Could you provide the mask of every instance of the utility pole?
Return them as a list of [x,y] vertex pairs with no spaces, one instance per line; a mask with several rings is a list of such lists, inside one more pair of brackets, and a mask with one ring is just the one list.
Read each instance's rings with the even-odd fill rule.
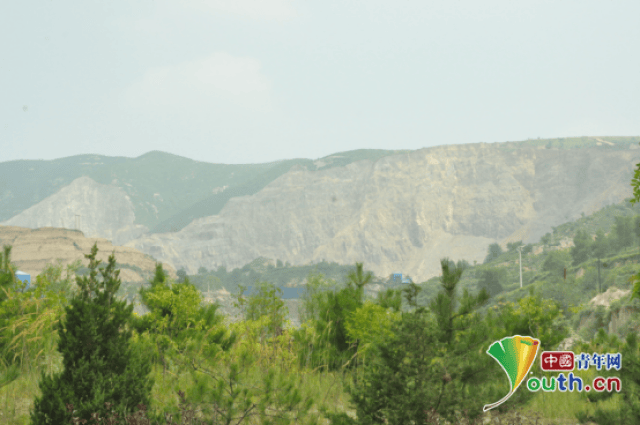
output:
[[598,293],[601,293],[601,262],[599,258],[597,259],[598,273],[598,286],[599,288]]
[[522,250],[522,246],[521,244],[518,248],[520,257],[519,261],[520,271],[520,287],[522,290],[523,285],[522,280],[522,256],[521,258]]

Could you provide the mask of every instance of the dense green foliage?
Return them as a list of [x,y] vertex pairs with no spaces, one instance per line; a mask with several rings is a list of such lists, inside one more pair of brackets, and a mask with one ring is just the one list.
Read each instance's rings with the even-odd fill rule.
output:
[[502,247],[497,243],[493,243],[489,245],[488,249],[488,253],[484,261],[484,265],[492,261],[500,256],[503,252]]
[[574,246],[571,251],[571,255],[573,259],[573,264],[576,265],[587,261],[591,256],[593,243],[592,239],[586,231],[581,228],[573,239]]
[[2,361],[4,366],[19,365],[23,372],[34,361],[38,361],[42,356],[44,350],[51,348],[55,340],[55,333],[52,326],[58,321],[58,317],[73,295],[72,277],[79,266],[79,261],[67,266],[66,278],[62,278],[62,266],[49,266],[36,278],[35,287],[28,291],[24,291],[24,283],[15,286],[15,290],[6,290],[4,301],[0,303],[0,345],[2,349]]
[[521,246],[523,246],[523,242],[522,241],[518,241],[516,242],[511,242],[507,243],[507,251],[510,252],[514,251],[520,247]]
[[[591,420],[603,425],[615,424],[628,425],[640,423],[640,348],[638,342],[638,329],[630,329],[624,344],[614,335],[607,335],[601,327],[595,338],[588,344],[582,344],[577,347],[580,351],[589,353],[622,352],[622,366],[620,371],[604,371],[599,375],[606,376],[615,375],[621,379],[622,384],[620,408],[613,410],[609,409],[597,408],[592,415],[584,411],[577,416],[582,423]],[[640,236],[640,217],[616,217],[616,223],[614,229],[615,240],[606,241],[602,233],[598,233],[595,245],[600,241],[599,247],[594,247],[594,255],[601,259],[607,252],[607,248],[620,249],[634,244],[634,237]],[[636,168],[631,184],[634,190],[634,197],[630,200],[631,204],[636,204],[640,199],[640,162]],[[640,296],[640,272],[630,278],[630,282],[634,283],[631,299],[637,301]],[[593,401],[600,401],[614,396],[611,392],[589,394],[589,398]]]
[[491,296],[495,296],[504,290],[503,286],[506,282],[507,276],[507,271],[503,268],[479,268],[478,271],[479,278],[478,287],[481,289],[485,289]]
[[565,268],[570,264],[571,258],[570,254],[565,251],[550,251],[546,257],[542,266],[542,270],[549,272],[557,276],[563,275]]
[[308,327],[304,327],[294,334],[299,345],[305,347],[300,357],[300,361],[312,368],[324,365],[333,371],[346,365],[356,366],[357,362],[351,363],[350,360],[355,357],[358,351],[359,341],[348,334],[347,327],[348,318],[364,305],[364,286],[372,281],[373,274],[364,272],[362,263],[357,263],[356,270],[349,273],[345,286],[338,290],[320,290],[328,285],[322,282],[322,276],[316,276],[310,279],[309,286],[312,293],[306,297],[305,306]]
[[267,325],[264,330],[266,337],[274,337],[282,334],[284,328],[288,310],[284,302],[281,298],[281,290],[268,282],[258,282],[254,291],[247,297],[243,296],[244,289],[241,285],[239,293],[236,297],[237,301],[235,305],[243,310],[245,320],[254,321],[258,321],[264,317],[268,319]]
[[133,327],[142,338],[143,342],[156,361],[161,362],[166,372],[168,364],[167,356],[176,355],[185,352],[192,338],[196,338],[202,343],[202,331],[206,329],[210,331],[204,340],[214,351],[227,349],[235,341],[235,335],[228,336],[221,328],[223,317],[216,313],[219,306],[214,304],[202,307],[202,294],[186,279],[180,283],[173,283],[167,277],[162,267],[161,263],[157,263],[155,274],[151,282],[151,288],[141,288],[139,292],[143,305],[151,311],[141,317],[133,317],[131,321]]
[[[231,293],[237,293],[241,285],[246,288],[255,286],[257,282],[268,282],[278,287],[306,287],[305,282],[310,274],[321,274],[328,280],[338,281],[351,271],[352,266],[323,261],[315,264],[296,266],[285,264],[280,260],[276,260],[275,267],[272,261],[264,258],[259,258],[244,266],[230,272],[224,267],[209,271],[201,267],[201,273],[189,277],[190,281],[202,292],[212,291],[224,288]],[[391,275],[387,279],[381,280],[374,277],[371,283],[382,283],[386,284],[391,282]]]
[[90,254],[84,256],[90,260],[90,277],[76,278],[80,291],[71,300],[70,305],[66,307],[66,318],[57,328],[60,338],[58,349],[63,356],[64,371],[48,376],[42,373],[40,386],[43,394],[35,399],[31,420],[33,425],[66,423],[70,418],[70,410],[74,410],[76,417],[88,420],[95,411],[104,417],[109,410],[104,403],[111,403],[113,411],[124,414],[138,404],[149,404],[149,396],[153,383],[149,378],[150,365],[143,355],[130,344],[131,331],[124,329],[129,322],[133,306],[117,301],[114,296],[120,284],[113,254],[109,258],[109,263],[106,268],[100,268],[102,282],[97,279],[99,261],[95,259],[98,249],[95,243]]
[[602,403],[613,398],[619,398],[619,409],[611,409],[597,407],[591,414],[583,410],[576,415],[582,424],[592,420],[601,425],[634,425],[640,423],[640,348],[638,342],[638,336],[635,332],[628,334],[624,340],[620,340],[614,335],[608,335],[601,329],[595,337],[588,343],[581,343],[575,348],[575,352],[594,353],[613,353],[620,352],[622,361],[620,370],[607,370],[603,368],[596,374],[605,378],[613,376],[620,378],[621,384],[621,390],[619,394],[607,391],[601,392],[591,392],[586,395],[591,404],[598,402]]
[[488,379],[490,371],[488,357],[479,349],[486,342],[487,332],[486,323],[477,317],[475,310],[489,298],[484,290],[474,297],[465,291],[459,299],[456,290],[462,271],[445,258],[441,262],[443,274],[441,278],[441,291],[428,309],[417,304],[416,296],[420,289],[416,284],[406,288],[405,294],[412,311],[403,312],[399,320],[394,320],[387,337],[375,340],[370,350],[369,356],[360,377],[347,387],[357,411],[357,422],[338,414],[330,415],[335,423],[352,422],[362,424],[386,423],[391,424],[423,424],[434,414],[453,420],[463,411],[470,417],[475,417],[480,413],[483,397],[492,396],[491,388],[479,384]]

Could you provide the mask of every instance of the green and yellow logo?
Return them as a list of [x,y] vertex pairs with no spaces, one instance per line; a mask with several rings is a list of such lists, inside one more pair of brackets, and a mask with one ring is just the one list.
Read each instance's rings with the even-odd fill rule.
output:
[[501,340],[494,342],[487,351],[500,365],[507,375],[511,388],[508,394],[503,398],[497,402],[485,405],[483,409],[485,412],[498,406],[508,400],[524,380],[531,368],[535,360],[540,345],[540,341],[534,338],[517,335],[510,337],[506,337]]

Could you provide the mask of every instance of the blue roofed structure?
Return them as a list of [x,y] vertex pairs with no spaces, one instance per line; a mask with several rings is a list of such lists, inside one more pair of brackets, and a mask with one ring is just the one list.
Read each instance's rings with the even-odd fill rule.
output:
[[397,283],[401,283],[406,284],[413,283],[412,279],[408,277],[402,277],[402,273],[398,272],[394,272],[392,275],[393,282]]

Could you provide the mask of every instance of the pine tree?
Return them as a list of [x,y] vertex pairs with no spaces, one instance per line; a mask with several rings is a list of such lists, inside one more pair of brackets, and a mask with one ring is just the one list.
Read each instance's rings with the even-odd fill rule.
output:
[[[352,341],[346,329],[346,318],[364,304],[364,286],[371,282],[374,276],[370,271],[365,273],[363,263],[356,263],[356,267],[347,274],[345,284],[340,290],[332,291],[318,290],[325,285],[321,275],[310,275],[307,294],[304,303],[305,317],[311,320],[318,338],[309,354],[309,363],[315,367],[322,365],[326,365],[332,370],[357,367],[357,357],[358,341]],[[306,353],[303,357],[306,365]]]
[[475,311],[489,299],[486,290],[472,296],[465,290],[460,298],[455,293],[464,270],[452,264],[448,258],[441,259],[442,274],[441,283],[442,290],[431,304],[429,309],[416,303],[421,288],[413,283],[403,290],[411,311],[402,313],[401,320],[391,326],[392,335],[378,340],[371,345],[366,364],[362,367],[362,378],[346,384],[357,414],[357,421],[342,414],[323,412],[334,424],[385,424],[394,425],[434,423],[436,416],[446,418],[452,423],[456,423],[456,411],[471,418],[478,417],[484,399],[490,399],[491,387],[482,385],[491,377],[489,370],[490,359],[484,352],[488,329]]
[[616,248],[621,249],[634,245],[635,240],[634,227],[634,218],[626,216],[616,216],[615,219],[614,231]]
[[372,272],[364,273],[363,263],[356,263],[356,269],[350,271],[347,275],[347,285],[354,285],[357,289],[362,290],[362,288],[373,280],[373,276]]
[[428,423],[429,410],[438,404],[439,391],[441,387],[442,366],[435,361],[438,345],[436,323],[423,307],[417,307],[413,312],[403,312],[401,321],[393,325],[391,337],[374,344],[371,358],[363,368],[363,377],[352,384],[347,383],[347,390],[350,395],[357,414],[357,420],[336,413],[322,412],[330,419],[332,424],[356,424],[369,425],[386,423],[392,425]]
[[590,257],[592,253],[593,248],[593,241],[588,233],[584,230],[579,230],[573,238],[574,246],[571,251],[571,255],[573,259],[573,264],[578,265],[583,262],[587,261]]
[[[74,417],[89,420],[94,412],[104,418],[113,410],[121,416],[131,412],[140,404],[148,405],[153,381],[148,377],[151,365],[136,348],[130,345],[131,331],[126,328],[131,319],[133,305],[126,306],[126,301],[117,301],[115,295],[120,286],[119,271],[115,269],[116,261],[113,253],[109,258],[107,268],[99,268],[103,279],[100,283],[97,278],[100,261],[96,259],[98,249],[95,243],[90,254],[84,255],[89,261],[90,276],[76,277],[76,281],[80,289],[65,309],[66,317],[57,327],[60,337],[58,349],[63,356],[63,370],[49,377],[42,373],[40,385],[42,396],[36,397],[31,415],[31,424],[36,425],[69,423],[71,416],[67,409],[67,404],[73,405]],[[111,403],[111,409],[107,409],[105,403]]]
[[603,229],[598,229],[596,233],[596,238],[593,244],[592,251],[593,249],[593,256],[598,259],[602,259],[608,255],[610,251],[610,241],[605,235]]
[[151,310],[152,308],[153,302],[151,301],[150,294],[157,290],[158,287],[163,287],[168,284],[167,279],[166,273],[164,271],[161,263],[157,262],[156,264],[156,268],[153,280],[150,283],[152,288],[140,288],[139,293],[141,297],[142,303],[145,307]]

